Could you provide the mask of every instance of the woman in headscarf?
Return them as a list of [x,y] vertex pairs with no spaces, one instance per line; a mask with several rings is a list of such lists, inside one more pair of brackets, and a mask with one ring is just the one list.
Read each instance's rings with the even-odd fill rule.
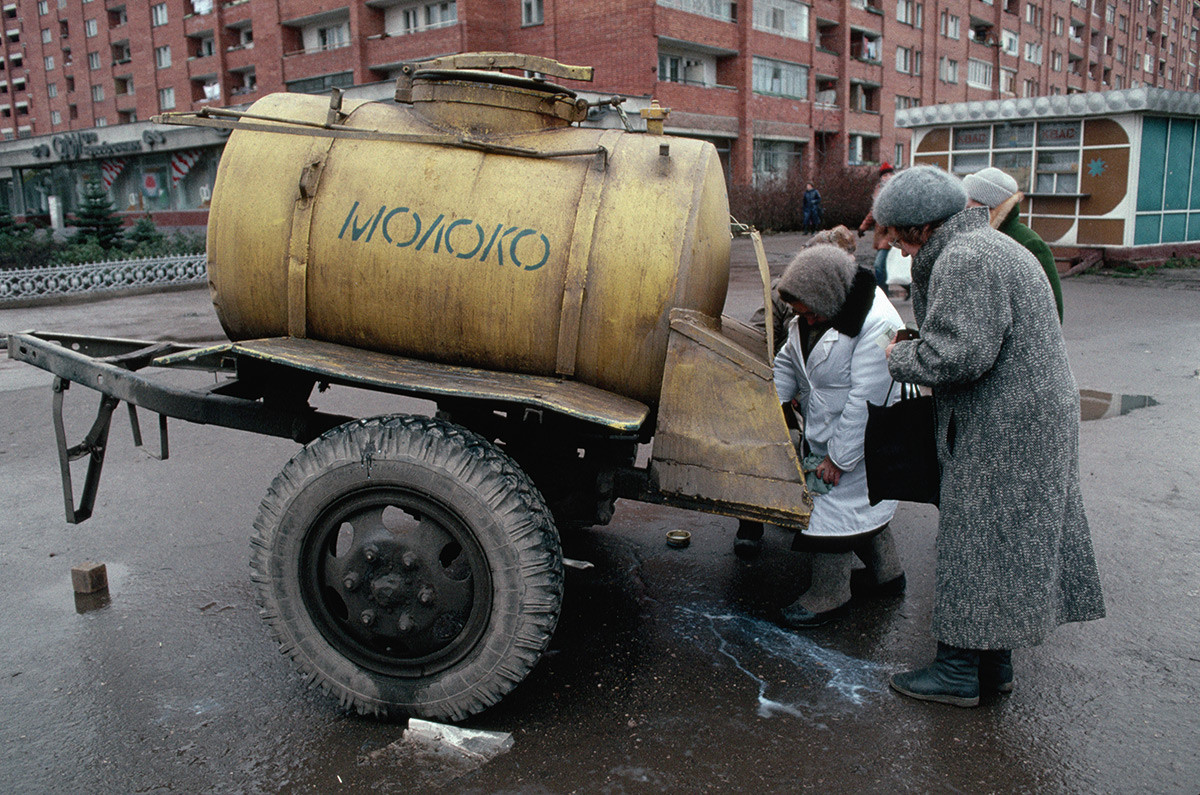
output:
[[1080,489],[1078,456],[1080,407],[1077,387],[1070,369],[1051,289],[1036,258],[1017,242],[991,227],[986,207],[966,208],[967,194],[958,178],[929,165],[900,172],[881,191],[872,207],[876,222],[889,228],[893,241],[912,258],[912,303],[920,338],[892,343],[887,350],[890,372],[897,381],[932,386],[936,408],[936,443],[942,471],[932,632],[938,643],[935,661],[925,668],[893,675],[890,686],[908,697],[970,707],[978,704],[981,690],[1009,692],[1013,685],[1011,649],[1039,645],[1059,624],[1096,619],[1105,615],[1101,587]]
[[807,469],[814,471],[814,504],[808,528],[794,536],[793,548],[812,552],[811,586],[782,611],[781,622],[794,629],[818,626],[836,618],[850,602],[850,576],[853,555],[857,554],[867,566],[868,588],[878,593],[901,593],[906,582],[888,525],[898,504],[891,500],[869,505],[862,448],[869,402],[880,404],[887,400],[891,382],[883,349],[903,322],[868,270],[858,268],[852,255],[833,245],[823,244],[800,250],[776,284],[776,293],[796,312],[787,329],[787,340],[774,359],[775,386],[783,405],[797,401],[804,421]]

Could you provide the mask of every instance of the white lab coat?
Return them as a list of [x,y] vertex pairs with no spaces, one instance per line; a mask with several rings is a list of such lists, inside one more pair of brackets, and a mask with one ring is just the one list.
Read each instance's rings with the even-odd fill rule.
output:
[[829,328],[815,344],[806,361],[802,357],[800,339],[802,318],[793,318],[788,325],[788,339],[774,360],[774,383],[782,404],[798,398],[804,420],[805,438],[811,452],[822,457],[827,455],[843,472],[839,482],[827,494],[814,496],[814,506],[806,536],[851,536],[871,531],[891,521],[898,502],[884,500],[872,507],[869,503],[863,453],[868,403],[896,402],[899,388],[889,389],[892,383],[885,355],[885,347],[903,323],[884,293],[876,287],[874,300],[858,335],[852,337]]

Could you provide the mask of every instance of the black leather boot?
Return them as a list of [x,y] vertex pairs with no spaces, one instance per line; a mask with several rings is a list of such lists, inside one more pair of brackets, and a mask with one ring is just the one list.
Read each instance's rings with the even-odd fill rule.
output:
[[979,681],[981,690],[990,690],[1002,693],[1012,693],[1014,676],[1011,658],[1011,650],[984,650],[979,652]]
[[748,560],[757,557],[761,550],[764,527],[763,523],[749,520],[741,519],[739,523],[734,545],[735,554],[741,559]]
[[949,704],[961,707],[975,707],[979,704],[980,681],[980,651],[958,648],[939,642],[936,657],[932,664],[922,669],[895,674],[890,679],[890,686],[899,693],[912,698]]

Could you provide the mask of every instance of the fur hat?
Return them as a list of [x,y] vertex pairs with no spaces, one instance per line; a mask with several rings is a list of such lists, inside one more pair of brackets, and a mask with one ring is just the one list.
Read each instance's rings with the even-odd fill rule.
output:
[[797,253],[778,281],[776,290],[785,301],[789,298],[800,301],[816,314],[832,319],[838,314],[844,305],[857,268],[855,260],[851,255],[839,247],[829,244],[820,244],[806,248]]
[[852,254],[856,252],[858,240],[856,234],[842,224],[833,228],[819,231],[811,237],[806,247],[824,244],[832,244]]
[[1018,191],[1018,184],[1014,178],[1000,169],[993,167],[989,167],[967,176],[963,180],[963,186],[967,193],[968,198],[988,207],[993,208],[1003,203]]
[[960,180],[942,169],[932,166],[916,166],[897,173],[887,182],[874,201],[872,215],[877,225],[896,227],[918,227],[941,221],[963,210],[966,205],[967,195]]

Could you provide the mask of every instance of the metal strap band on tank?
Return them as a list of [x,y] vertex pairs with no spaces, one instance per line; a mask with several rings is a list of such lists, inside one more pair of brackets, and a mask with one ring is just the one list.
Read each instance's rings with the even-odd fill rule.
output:
[[[555,374],[566,376],[574,376],[581,325],[581,318],[589,264],[601,196],[607,177],[607,162],[591,161],[585,175],[577,207],[566,271],[563,297],[561,306]],[[612,153],[622,132],[610,129],[600,136],[600,148]]]
[[292,215],[292,226],[288,246],[287,277],[287,324],[289,336],[303,338],[307,336],[307,272],[312,214],[321,173],[334,139],[330,138],[313,148],[319,147],[302,170],[298,186],[298,193]]
[[752,229],[750,235],[753,245],[763,288],[765,329],[766,333],[766,360],[769,364],[773,362],[775,353],[774,306],[772,298],[771,279],[767,260],[760,232],[756,229]]

